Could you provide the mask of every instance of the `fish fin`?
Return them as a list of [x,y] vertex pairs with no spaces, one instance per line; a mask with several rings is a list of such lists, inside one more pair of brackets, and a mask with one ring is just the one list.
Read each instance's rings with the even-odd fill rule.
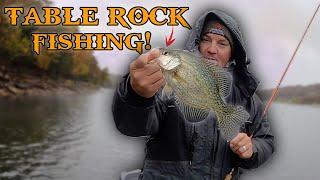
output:
[[218,66],[217,64],[209,62],[208,60],[203,60],[207,69],[208,69],[210,74],[217,80],[219,89],[220,96],[224,98],[228,97],[230,95],[232,82],[233,81],[232,78],[231,74],[225,69]]
[[163,89],[163,92],[167,94],[169,94],[173,93],[173,90],[171,86],[167,83],[166,83]]
[[219,126],[222,131],[222,133],[226,139],[227,140],[232,140],[239,132],[241,125],[243,125],[244,122],[248,120],[250,116],[248,112],[241,106],[228,106],[226,110],[222,113],[217,113],[217,115]]
[[162,88],[161,95],[162,99],[171,99],[172,95],[173,95],[173,90],[171,86],[168,85],[170,84],[164,84],[166,85]]
[[190,122],[199,122],[205,119],[206,119],[209,114],[209,110],[207,110],[199,108],[192,107],[179,100],[176,96],[175,99],[175,103],[176,105],[183,115],[185,119],[186,120]]

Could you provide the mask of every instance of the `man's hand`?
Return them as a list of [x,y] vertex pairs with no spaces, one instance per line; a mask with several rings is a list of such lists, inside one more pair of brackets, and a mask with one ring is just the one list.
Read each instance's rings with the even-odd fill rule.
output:
[[253,153],[253,151],[252,138],[250,137],[245,133],[239,133],[235,138],[230,141],[230,147],[233,152],[237,154],[240,158],[244,159],[248,159],[252,157]]
[[135,60],[130,64],[130,81],[132,89],[139,95],[143,97],[148,98],[152,97],[165,83],[165,79],[160,67],[159,63],[160,62],[155,59],[159,57],[160,53],[161,52],[157,49],[153,49],[147,53],[141,55]]

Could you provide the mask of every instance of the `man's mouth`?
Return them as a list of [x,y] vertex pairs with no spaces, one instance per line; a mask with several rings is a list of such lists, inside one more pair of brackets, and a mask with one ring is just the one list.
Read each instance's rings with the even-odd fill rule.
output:
[[217,59],[208,57],[205,57],[209,62],[217,64],[218,63]]

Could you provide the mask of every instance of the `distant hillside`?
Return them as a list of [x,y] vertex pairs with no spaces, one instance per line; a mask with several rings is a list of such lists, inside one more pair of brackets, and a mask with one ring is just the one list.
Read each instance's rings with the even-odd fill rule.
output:
[[[276,101],[277,101],[302,104],[320,104],[320,84],[315,84],[311,85],[303,86],[300,85],[283,87],[279,89],[279,93],[276,99]],[[258,92],[261,98],[266,101],[269,99],[272,93],[272,90],[262,90]]]

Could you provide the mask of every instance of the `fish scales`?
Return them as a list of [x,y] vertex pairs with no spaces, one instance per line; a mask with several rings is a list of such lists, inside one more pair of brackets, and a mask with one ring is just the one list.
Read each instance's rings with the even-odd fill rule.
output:
[[240,126],[249,118],[249,114],[240,106],[227,105],[223,98],[225,98],[229,93],[232,81],[230,74],[224,69],[214,64],[210,63],[205,59],[197,56],[189,52],[180,50],[174,50],[160,49],[161,54],[158,59],[163,70],[163,72],[166,78],[166,86],[164,94],[170,94],[175,100],[178,107],[185,116],[187,120],[194,121],[202,120],[204,118],[204,114],[208,114],[208,112],[212,111],[216,113],[219,128],[222,130],[222,133],[227,140],[231,140],[239,131]]

